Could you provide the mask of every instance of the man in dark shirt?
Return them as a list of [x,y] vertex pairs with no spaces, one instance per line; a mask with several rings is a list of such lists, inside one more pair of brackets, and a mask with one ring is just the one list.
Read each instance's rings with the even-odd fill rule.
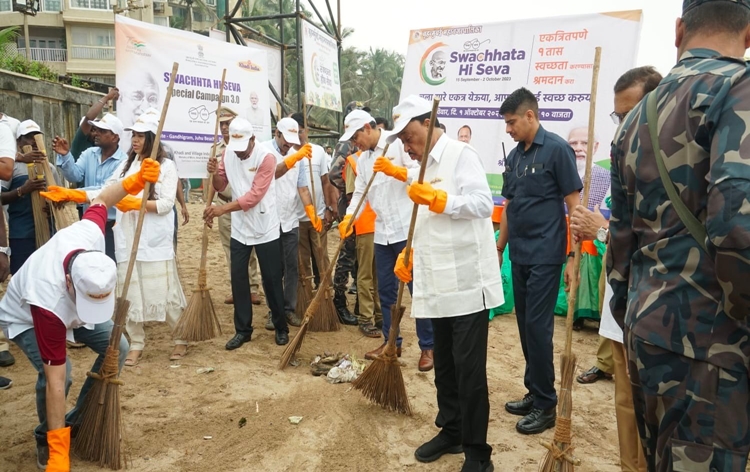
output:
[[[567,233],[564,202],[572,212],[579,203],[582,184],[577,171],[573,149],[563,138],[544,129],[539,122],[537,101],[534,95],[524,87],[512,93],[501,106],[500,111],[506,123],[506,130],[519,145],[509,155],[505,168],[502,194],[507,200],[500,227],[500,236],[497,243],[498,255],[501,261],[505,245],[509,243],[517,321],[526,364],[524,384],[528,391],[522,400],[507,403],[505,407],[508,412],[525,417],[517,423],[516,430],[523,434],[538,434],[554,426],[556,418],[555,407],[557,403],[553,357],[554,308],[557,297],[562,267],[566,259]],[[564,276],[567,285],[573,268],[569,267]]]

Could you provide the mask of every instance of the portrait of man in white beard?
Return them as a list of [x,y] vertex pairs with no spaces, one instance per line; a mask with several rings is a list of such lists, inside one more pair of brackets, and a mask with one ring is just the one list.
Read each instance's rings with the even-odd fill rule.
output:
[[[587,207],[591,209],[596,206],[601,204],[609,191],[611,181],[610,178],[610,172],[597,164],[592,164],[591,185]],[[576,159],[576,164],[580,178],[583,182],[585,172],[588,144],[588,128],[584,126],[579,126],[574,128],[569,132],[568,139],[568,143],[573,149]],[[593,153],[595,157],[599,147],[598,139],[595,134],[595,142],[593,146]]]

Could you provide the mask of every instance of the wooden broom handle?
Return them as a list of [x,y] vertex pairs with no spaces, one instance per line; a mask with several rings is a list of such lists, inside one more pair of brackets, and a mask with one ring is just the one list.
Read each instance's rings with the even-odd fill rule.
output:
[[[440,99],[433,99],[433,107],[432,107],[425,145],[420,165],[420,170],[418,180],[420,184],[423,182],[430,150],[432,146],[432,138],[438,111]],[[415,203],[413,207],[408,235],[405,248],[404,265],[408,267],[412,245],[419,205]],[[400,282],[396,304],[397,308],[401,306],[405,283]]]
[[[142,195],[142,200],[135,233],[133,238],[131,252],[120,298],[124,300],[127,299],[128,290],[137,255],[139,243],[146,211],[146,206],[151,187],[151,182],[146,182]],[[167,112],[172,94],[176,74],[178,70],[178,63],[174,61],[166,96],[162,109],[161,115],[151,153],[151,159],[156,159],[158,152],[161,136]]]
[[[221,81],[217,108],[216,113],[214,137],[213,141],[214,145],[211,150],[210,160],[216,158],[216,153],[218,136],[220,124],[220,112],[223,101],[223,96],[226,74],[226,67],[223,71]],[[201,273],[205,270],[207,262],[208,237],[209,229],[208,224],[204,222],[202,234],[202,242],[200,268]],[[208,190],[208,197],[206,207],[212,205],[215,193],[213,186],[213,181],[214,173],[210,171],[207,182]]]
[[[590,108],[589,113],[588,140],[583,192],[582,205],[587,206],[590,188],[595,136],[595,119],[598,78],[600,69],[601,57],[601,47],[596,47],[592,78]],[[574,275],[570,281],[568,305],[568,310],[566,318],[566,332],[565,355],[570,356],[572,352],[572,344],[573,322],[575,307],[579,285],[578,278],[578,273],[580,268],[581,250],[581,243],[579,242],[574,245],[574,260],[567,262],[574,264]]]

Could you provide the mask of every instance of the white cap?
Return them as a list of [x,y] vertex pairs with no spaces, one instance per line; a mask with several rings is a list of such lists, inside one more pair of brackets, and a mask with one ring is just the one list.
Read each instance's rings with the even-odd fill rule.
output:
[[299,134],[298,136],[299,129],[299,125],[293,118],[288,117],[282,119],[277,122],[277,131],[281,132],[284,138],[288,143],[296,145],[300,145]]
[[229,151],[241,152],[247,149],[249,141],[254,135],[252,124],[247,119],[237,116],[231,123],[229,127],[229,134],[230,140],[225,150]]
[[16,135],[16,139],[17,139],[28,134],[35,133],[42,133],[41,129],[37,123],[32,120],[25,120],[19,124],[17,130]]
[[405,128],[412,119],[426,114],[432,112],[432,103],[416,95],[409,95],[393,109],[393,129],[387,138],[388,144],[392,143],[397,139],[397,135]]
[[124,133],[122,121],[114,115],[107,112],[100,120],[89,121],[90,125],[99,129],[107,130],[111,131],[116,134],[122,139],[123,131]]
[[361,129],[367,124],[375,122],[375,119],[367,112],[363,110],[357,109],[350,112],[346,117],[344,124],[344,132],[339,140],[341,142],[349,141],[357,131]]
[[137,119],[134,124],[124,130],[131,131],[144,133],[145,132],[149,132],[156,134],[158,128],[160,116],[159,112],[155,108],[151,107],[142,113]]
[[86,251],[77,255],[70,269],[70,273],[76,293],[76,304],[78,318],[85,323],[94,324],[103,323],[112,317],[115,305],[115,291],[117,280],[117,271],[115,262],[101,251]]

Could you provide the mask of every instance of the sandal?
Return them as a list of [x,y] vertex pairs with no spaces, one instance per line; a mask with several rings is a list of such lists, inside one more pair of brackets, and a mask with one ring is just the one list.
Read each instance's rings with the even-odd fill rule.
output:
[[[186,356],[187,352],[187,345],[175,345],[175,347],[169,359],[171,361],[177,361],[181,360]],[[180,348],[184,348],[185,349],[180,349]]]
[[381,338],[381,330],[377,328],[371,323],[364,323],[359,325],[359,330],[364,336],[372,338]]
[[128,354],[124,363],[124,366],[131,367],[137,366],[142,355],[143,350],[130,350]]

